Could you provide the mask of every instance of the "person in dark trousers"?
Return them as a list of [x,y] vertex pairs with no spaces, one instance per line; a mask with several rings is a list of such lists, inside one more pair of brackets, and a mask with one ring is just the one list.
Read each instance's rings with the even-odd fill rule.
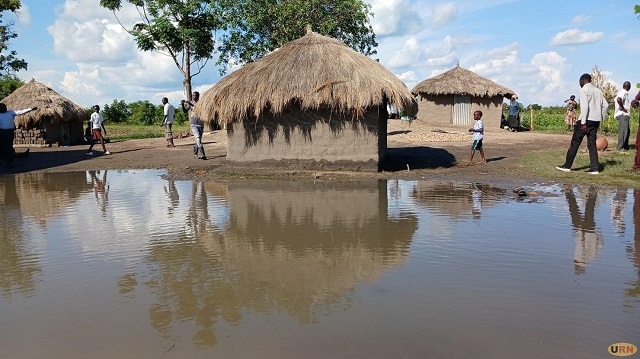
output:
[[[184,112],[188,114],[191,130],[193,135],[195,139],[194,148],[194,158],[198,159],[207,160],[203,146],[202,139],[204,128],[204,122],[199,119],[194,112],[194,108],[199,100],[199,92],[195,91],[194,90],[191,101],[181,101],[181,106]],[[199,151],[202,154],[199,157]]]
[[14,153],[13,144],[15,136],[15,125],[14,120],[16,116],[24,114],[38,109],[34,107],[16,111],[7,109],[7,107],[4,103],[0,103],[0,156],[4,159],[6,168],[10,168],[13,167],[14,159]]
[[590,168],[587,173],[595,175],[599,174],[599,163],[596,145],[597,132],[600,124],[606,113],[608,106],[607,102],[603,95],[602,91],[591,84],[592,79],[590,74],[585,73],[579,78],[580,90],[580,114],[579,119],[574,127],[571,143],[566,155],[565,163],[556,167],[557,170],[569,172],[579,149],[580,144],[585,136],[587,137],[587,146],[589,151],[590,163]]

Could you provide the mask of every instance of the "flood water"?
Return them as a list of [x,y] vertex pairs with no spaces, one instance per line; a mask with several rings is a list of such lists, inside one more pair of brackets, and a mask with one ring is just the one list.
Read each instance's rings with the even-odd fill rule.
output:
[[166,180],[163,171],[144,170],[0,176],[0,358],[533,358],[607,358],[609,345],[622,342],[640,345],[640,192],[590,187],[531,186],[523,198],[508,189],[470,183],[418,181],[261,181],[233,180],[228,183]]

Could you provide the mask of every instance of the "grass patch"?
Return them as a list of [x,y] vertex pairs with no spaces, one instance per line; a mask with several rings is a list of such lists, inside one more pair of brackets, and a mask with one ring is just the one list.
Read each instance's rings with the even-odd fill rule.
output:
[[522,160],[523,169],[527,174],[559,181],[570,183],[584,183],[600,185],[618,186],[632,188],[640,188],[640,174],[636,173],[632,170],[635,156],[635,148],[633,148],[625,154],[618,153],[617,151],[606,151],[604,154],[599,152],[599,159],[601,166],[599,175],[591,175],[585,172],[589,170],[589,156],[583,143],[574,161],[571,172],[562,172],[555,169],[555,165],[561,165],[564,161],[567,149],[554,149],[533,151],[525,155]]
[[[160,138],[165,137],[165,131],[164,127],[156,126],[158,125],[153,126],[138,124],[132,124],[118,123],[116,124],[105,124],[108,136],[111,141],[119,141],[135,139]],[[181,125],[174,124],[172,129],[174,134],[179,133],[190,133],[189,123],[186,123]]]

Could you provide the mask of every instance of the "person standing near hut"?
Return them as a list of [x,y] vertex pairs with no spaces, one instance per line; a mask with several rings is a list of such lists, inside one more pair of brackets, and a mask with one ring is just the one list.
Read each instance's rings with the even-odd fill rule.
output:
[[486,163],[485,154],[483,150],[482,144],[484,133],[484,128],[482,118],[482,112],[478,110],[473,113],[473,117],[475,121],[474,127],[467,130],[472,133],[473,138],[473,142],[471,148],[471,153],[469,162],[472,163],[474,156],[476,150],[479,150],[482,159],[482,163]]
[[94,111],[90,117],[91,131],[91,143],[89,148],[86,154],[90,156],[93,155],[92,149],[96,142],[100,142],[102,146],[105,155],[110,155],[111,153],[107,151],[102,133],[103,129],[106,136],[107,132],[104,126],[104,122],[103,118],[100,113],[100,109],[99,105],[94,105]]
[[[207,160],[203,146],[202,139],[204,128],[204,124],[201,120],[195,113],[194,108],[198,101],[200,96],[199,92],[194,91],[192,97],[192,101],[181,100],[181,106],[184,112],[188,114],[191,130],[193,135],[195,139],[194,148],[194,158],[198,159]],[[199,151],[202,154],[199,157]]]
[[172,126],[174,122],[175,110],[174,106],[169,103],[167,97],[163,97],[162,102],[164,106],[164,117],[161,126],[164,125],[165,127],[165,132],[167,143],[167,147],[176,147],[173,141]]
[[591,84],[592,79],[590,74],[586,73],[579,78],[580,90],[580,114],[579,118],[580,124],[576,123],[569,148],[566,155],[565,163],[556,167],[557,170],[567,172],[571,171],[571,167],[584,137],[587,136],[587,146],[589,151],[590,163],[590,168],[587,173],[595,175],[599,175],[599,162],[596,144],[597,134],[598,128],[606,113],[608,105],[602,91]]
[[623,84],[623,88],[617,94],[614,101],[615,110],[614,117],[618,120],[619,124],[617,149],[620,153],[629,150],[630,125],[629,126],[631,102],[629,96],[629,92],[631,85],[629,81],[625,81]]
[[[640,141],[640,129],[638,129],[636,137],[636,152],[633,169],[635,171],[640,171],[640,145],[639,147]],[[640,92],[639,92],[631,103],[631,106],[635,108],[640,108]],[[640,114],[639,116],[639,122],[640,120]]]
[[37,107],[33,107],[16,111],[7,109],[7,107],[4,103],[0,103],[0,155],[4,158],[5,166],[9,168],[13,167],[14,153],[13,145],[15,134],[15,125],[14,120],[16,116],[25,114],[31,111],[37,110]]
[[578,103],[575,100],[575,96],[571,95],[569,99],[564,101],[567,105],[567,109],[565,119],[565,123],[567,126],[567,131],[571,130],[575,124],[577,120],[577,115],[576,111]]
[[508,127],[511,132],[516,132],[520,127],[520,116],[521,104],[517,100],[518,97],[516,95],[512,95],[511,98],[508,115],[507,124]]

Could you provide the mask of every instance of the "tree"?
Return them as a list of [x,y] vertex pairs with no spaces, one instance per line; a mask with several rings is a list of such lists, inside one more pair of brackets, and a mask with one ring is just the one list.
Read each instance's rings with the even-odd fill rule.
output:
[[2,75],[0,78],[0,100],[6,97],[18,88],[24,85],[24,81],[23,81],[14,75]]
[[[339,39],[355,50],[367,56],[376,54],[375,48],[377,44],[374,33],[369,21],[372,16],[371,6],[361,0],[225,0],[224,5],[227,30],[220,41],[221,45],[218,48],[220,54],[217,64],[222,65],[251,62],[280,47],[285,43],[296,39],[304,35],[308,26],[318,33]],[[226,68],[222,67],[220,72],[224,73]]]
[[17,37],[18,35],[12,31],[13,22],[11,21],[4,23],[2,18],[4,11],[9,11],[15,13],[21,6],[20,0],[2,0],[0,3],[0,75],[4,75],[11,74],[23,69],[27,69],[27,63],[25,60],[17,58],[17,54],[15,50],[8,51],[8,44],[9,40]]
[[616,95],[618,91],[617,87],[610,82],[605,76],[603,72],[600,70],[598,66],[594,66],[591,74],[592,78],[592,85],[598,88],[603,91],[603,94],[607,102],[611,103]]
[[[129,119],[130,113],[129,109],[126,103],[122,100],[114,100],[112,105],[105,104],[102,113],[105,120],[116,123],[124,123]],[[93,112],[92,108],[89,112]]]
[[163,113],[162,106],[154,106],[151,102],[147,101],[138,101],[129,104],[128,107],[130,113],[129,122],[138,123],[145,125],[161,124],[163,117]]
[[634,8],[634,13],[639,15],[638,17],[640,18],[640,5],[635,5]]
[[[183,84],[186,88],[188,100],[191,100],[192,86],[192,79],[200,73],[210,58],[211,60],[215,47],[215,32],[222,24],[220,11],[215,1],[185,0],[101,0],[99,5],[112,11],[124,29],[134,36],[139,49],[143,51],[156,51],[171,57],[183,76]],[[137,8],[140,15],[140,22],[136,23],[131,29],[127,29],[117,17],[117,13],[121,8],[124,1],[133,4]]]

